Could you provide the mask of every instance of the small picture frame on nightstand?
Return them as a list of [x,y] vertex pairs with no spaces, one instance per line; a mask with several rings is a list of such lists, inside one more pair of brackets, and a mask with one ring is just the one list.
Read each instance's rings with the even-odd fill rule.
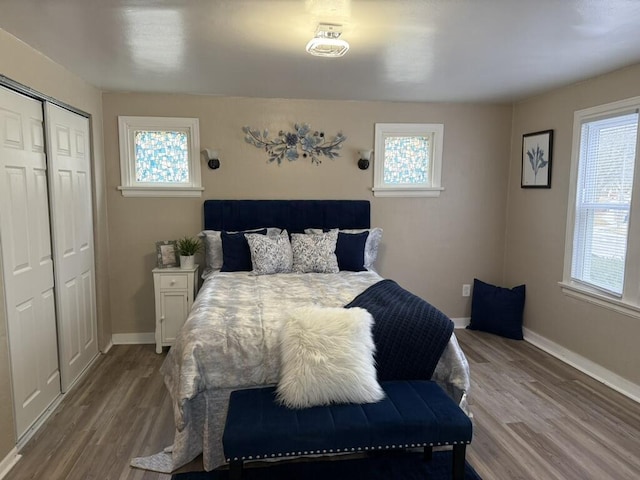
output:
[[177,253],[176,240],[165,240],[156,242],[157,266],[159,268],[165,268],[174,267],[178,266],[178,257]]

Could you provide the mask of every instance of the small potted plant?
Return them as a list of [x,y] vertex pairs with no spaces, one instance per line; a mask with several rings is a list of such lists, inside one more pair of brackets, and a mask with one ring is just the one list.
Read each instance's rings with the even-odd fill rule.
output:
[[197,238],[189,237],[185,236],[177,241],[177,246],[180,257],[180,267],[184,269],[190,269],[194,267],[194,255],[201,250],[201,243]]

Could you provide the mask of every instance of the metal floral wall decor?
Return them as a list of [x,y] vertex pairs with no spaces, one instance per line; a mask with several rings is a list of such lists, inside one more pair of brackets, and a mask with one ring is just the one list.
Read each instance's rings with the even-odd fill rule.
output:
[[285,159],[292,161],[302,158],[310,158],[312,163],[319,165],[321,161],[320,157],[325,156],[331,159],[339,156],[339,152],[346,137],[340,132],[332,139],[327,139],[323,131],[312,131],[310,125],[305,123],[300,124],[296,123],[292,132],[279,131],[277,137],[269,139],[269,133],[266,129],[262,131],[245,126],[242,129],[245,134],[245,141],[258,148],[263,148],[268,155],[268,161],[280,163]]

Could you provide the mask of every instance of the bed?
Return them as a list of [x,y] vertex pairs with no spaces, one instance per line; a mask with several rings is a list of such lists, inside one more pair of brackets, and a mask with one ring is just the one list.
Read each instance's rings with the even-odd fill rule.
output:
[[[155,455],[133,459],[132,466],[169,473],[203,453],[204,470],[212,470],[225,463],[221,441],[229,395],[233,389],[278,383],[279,374],[278,334],[284,311],[299,306],[343,307],[383,278],[372,269],[361,271],[340,271],[336,273],[277,273],[270,275],[256,275],[246,271],[227,272],[205,267],[204,281],[185,324],[164,362],[161,371],[172,399],[176,431],[173,445]],[[204,230],[218,232],[248,231],[265,227],[277,227],[290,233],[301,233],[310,228],[320,231],[337,228],[341,230],[370,229],[370,206],[368,201],[336,200],[207,200],[204,204]],[[452,333],[432,377],[466,410],[466,394],[469,388],[469,365]]]

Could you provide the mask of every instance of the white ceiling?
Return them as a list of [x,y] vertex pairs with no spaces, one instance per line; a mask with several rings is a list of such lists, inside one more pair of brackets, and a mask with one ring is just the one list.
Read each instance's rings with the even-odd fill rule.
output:
[[[640,61],[640,0],[0,0],[0,27],[98,87],[110,91],[163,92],[262,97],[353,100],[431,101],[511,101]],[[313,57],[304,51],[319,22],[343,24],[343,37],[352,46],[346,56],[336,59]]]

